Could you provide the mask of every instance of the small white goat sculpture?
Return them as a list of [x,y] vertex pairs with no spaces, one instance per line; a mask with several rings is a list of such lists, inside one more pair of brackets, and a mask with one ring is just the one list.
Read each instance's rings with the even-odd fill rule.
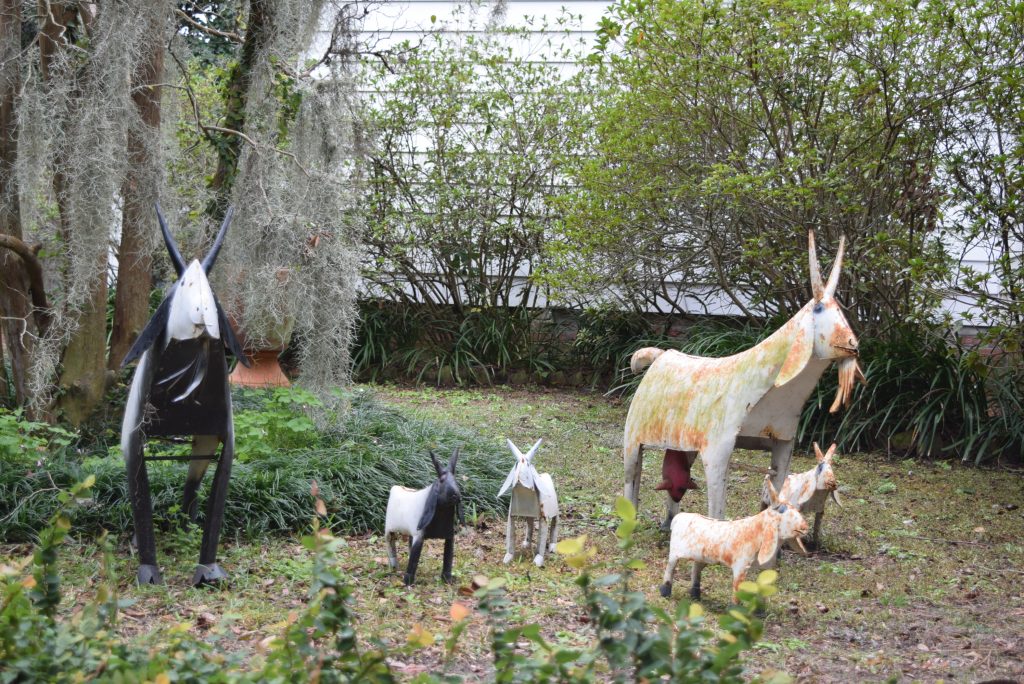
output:
[[815,516],[811,542],[816,549],[818,545],[820,528],[826,502],[830,497],[841,507],[837,494],[838,483],[832,468],[832,459],[836,449],[836,443],[832,444],[824,454],[818,444],[814,443],[817,464],[814,468],[798,474],[790,474],[784,483],[779,495],[786,500],[791,502],[803,513],[813,512]]
[[525,456],[511,440],[507,439],[507,443],[517,461],[498,493],[499,498],[511,487],[512,492],[507,523],[506,552],[503,563],[509,563],[513,557],[515,545],[515,518],[524,518],[527,524],[526,546],[532,548],[534,522],[539,526],[538,541],[534,562],[537,567],[542,567],[547,553],[557,542],[557,530],[559,511],[556,491],[550,473],[538,473],[533,463],[533,459],[543,440],[539,438]]
[[793,539],[800,545],[799,536],[807,532],[807,524],[799,510],[777,494],[767,476],[764,483],[770,494],[772,505],[756,515],[732,521],[718,520],[691,513],[679,513],[672,521],[668,562],[660,589],[661,595],[666,598],[671,597],[673,572],[679,559],[693,561],[692,581],[690,595],[695,601],[701,598],[700,576],[706,564],[719,563],[731,567],[733,577],[733,599],[747,571],[756,559],[759,565],[764,566],[773,560],[782,541]]
[[[631,367],[635,373],[650,365],[632,400],[624,429],[625,496],[637,507],[644,447],[662,448],[687,466],[698,456],[702,459],[706,481],[709,517],[721,519],[725,516],[726,475],[733,448],[771,449],[775,486],[780,489],[788,473],[796,429],[803,406],[825,369],[835,360],[839,360],[839,390],[830,411],[834,412],[849,401],[855,380],[865,381],[857,362],[858,342],[834,297],[845,247],[842,240],[827,284],[822,284],[813,233],[809,232],[809,255],[813,299],[771,336],[752,348],[725,358],[709,358],[644,347],[633,354]],[[670,490],[665,529],[678,510],[679,490],[674,497]]]

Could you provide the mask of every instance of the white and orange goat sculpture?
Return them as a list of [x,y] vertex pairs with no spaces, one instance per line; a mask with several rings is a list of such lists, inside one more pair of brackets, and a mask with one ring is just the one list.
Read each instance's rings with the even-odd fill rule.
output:
[[811,540],[813,547],[818,549],[820,528],[826,502],[830,498],[841,507],[837,494],[838,482],[832,468],[832,459],[837,447],[834,442],[824,454],[815,441],[814,446],[817,462],[815,467],[798,474],[789,474],[778,495],[790,502],[803,513],[814,513],[815,517]]
[[800,535],[807,532],[807,523],[797,508],[776,492],[767,476],[764,484],[770,495],[771,505],[756,515],[731,521],[718,520],[691,513],[681,513],[672,520],[669,556],[660,591],[662,597],[671,598],[674,569],[680,560],[689,560],[693,562],[690,596],[695,600],[701,599],[701,573],[707,564],[724,564],[731,568],[733,579],[733,598],[755,560],[762,567],[773,560],[782,542],[792,540],[800,547]]
[[[709,517],[725,518],[726,477],[733,448],[770,449],[775,488],[780,489],[787,476],[801,409],[827,367],[834,361],[839,361],[839,390],[830,411],[849,403],[854,383],[865,380],[857,361],[858,341],[834,297],[839,278],[844,248],[842,239],[827,283],[822,283],[813,234],[809,232],[809,258],[813,299],[772,335],[751,349],[725,358],[702,357],[649,347],[634,352],[631,365],[633,372],[649,367],[631,402],[624,430],[625,497],[638,504],[643,447],[666,449],[666,472],[676,472],[675,479],[689,482],[689,467],[699,455],[705,471]],[[670,495],[664,529],[677,512],[684,487],[665,487]]]
[[525,546],[532,548],[534,524],[538,525],[538,540],[534,562],[537,567],[542,567],[547,553],[556,546],[559,510],[556,491],[550,474],[538,472],[532,461],[543,441],[539,438],[525,455],[521,452],[511,440],[507,439],[507,444],[517,460],[498,493],[499,498],[510,488],[512,493],[507,523],[506,550],[503,563],[509,563],[514,556],[515,544],[515,518],[525,519],[527,526]]

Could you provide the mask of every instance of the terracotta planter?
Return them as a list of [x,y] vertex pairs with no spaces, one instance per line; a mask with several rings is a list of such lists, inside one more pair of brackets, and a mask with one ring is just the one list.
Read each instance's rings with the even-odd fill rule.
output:
[[250,369],[239,363],[229,377],[231,383],[238,386],[258,388],[277,387],[290,387],[290,382],[283,372],[278,359],[281,349],[264,349],[253,352],[249,355],[252,365]]

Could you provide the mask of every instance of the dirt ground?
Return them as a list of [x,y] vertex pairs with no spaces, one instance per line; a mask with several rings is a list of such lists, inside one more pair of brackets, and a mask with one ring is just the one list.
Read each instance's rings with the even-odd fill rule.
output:
[[[751,674],[777,668],[805,682],[1023,680],[1024,669],[1024,473],[964,468],[957,464],[891,459],[875,454],[839,454],[834,465],[844,508],[830,506],[824,520],[822,550],[805,557],[789,552],[783,555],[777,594],[770,599],[764,637],[745,658]],[[576,573],[555,555],[539,570],[525,556],[503,566],[505,521],[467,511],[468,525],[458,534],[454,585],[440,583],[441,545],[426,545],[415,586],[407,589],[387,565],[383,540],[375,535],[349,538],[338,562],[354,583],[359,634],[400,648],[391,664],[404,679],[424,671],[460,673],[472,681],[486,681],[490,663],[486,624],[475,613],[453,657],[446,661],[442,643],[451,625],[450,608],[456,601],[474,609],[470,585],[474,576],[505,577],[514,620],[537,622],[550,642],[581,645],[593,640],[572,580]],[[552,473],[559,493],[563,538],[585,534],[608,559],[616,554],[612,505],[622,489],[621,432],[627,405],[619,400],[581,392],[512,389],[446,390],[374,387],[383,399],[429,418],[456,423],[502,443],[506,436],[523,445],[544,437],[537,467]],[[134,561],[124,545],[118,560],[123,595],[136,601],[124,611],[120,629],[141,642],[159,644],[165,631],[181,623],[227,650],[244,651],[258,659],[262,645],[304,606],[312,557],[295,539],[225,540],[221,560],[232,575],[232,586],[221,592],[187,587],[194,556],[188,547],[195,539],[163,540],[165,587],[134,587]],[[635,580],[651,601],[669,607],[686,595],[688,569],[679,567],[672,599],[662,599],[657,591],[667,554],[667,535],[657,530],[663,503],[652,489],[660,473],[660,456],[647,457],[634,555],[647,562]],[[85,543],[66,556],[68,611],[91,595],[99,557]],[[730,476],[727,509],[730,518],[757,512],[760,475],[734,468]],[[732,586],[727,568],[711,567],[705,572],[703,605],[710,614],[727,610]],[[419,650],[406,646],[409,633],[416,626],[436,636],[435,644]],[[768,454],[740,451],[733,461],[767,468]],[[701,491],[686,494],[682,510],[706,512],[706,502]],[[813,456],[796,454],[792,470],[812,468]],[[5,548],[0,555],[15,555],[24,549]],[[702,484],[702,469],[695,467],[694,476]]]

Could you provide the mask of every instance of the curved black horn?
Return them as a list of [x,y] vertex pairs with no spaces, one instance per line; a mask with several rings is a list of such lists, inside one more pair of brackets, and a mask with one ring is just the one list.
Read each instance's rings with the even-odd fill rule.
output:
[[429,453],[437,474],[439,478],[443,476],[443,471],[439,461],[435,453],[430,449]]
[[224,220],[213,245],[210,251],[204,258],[202,262],[202,267],[205,273],[209,275],[220,251],[226,233],[232,219],[234,210],[233,207],[229,207],[226,213]]
[[158,220],[168,252],[177,275],[180,276],[184,271],[186,266],[184,261],[162,213],[159,203],[157,201],[155,208]]

